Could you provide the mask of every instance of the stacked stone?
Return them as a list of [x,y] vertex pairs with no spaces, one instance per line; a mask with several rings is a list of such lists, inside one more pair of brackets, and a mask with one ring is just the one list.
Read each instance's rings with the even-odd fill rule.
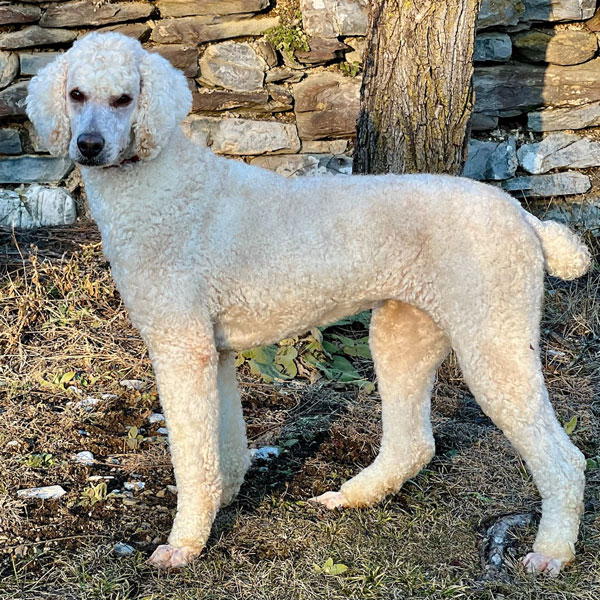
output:
[[[289,26],[290,1],[260,0],[19,0],[0,3],[0,185],[0,225],[31,226],[71,223],[75,218],[75,200],[66,188],[74,189],[71,160],[50,158],[26,119],[24,101],[29,78],[88,31],[118,31],[139,39],[148,50],[161,53],[188,76],[194,99],[193,112],[183,125],[189,137],[217,151],[289,175],[350,174],[352,144],[359,107],[360,76],[356,72],[364,51],[368,0],[298,0],[310,50],[279,51],[268,42],[265,33],[275,27]],[[474,134],[464,175],[493,182],[518,195],[530,198],[571,196],[592,193],[592,170],[600,165],[600,58],[598,54],[600,15],[596,0],[483,0],[476,42]]]

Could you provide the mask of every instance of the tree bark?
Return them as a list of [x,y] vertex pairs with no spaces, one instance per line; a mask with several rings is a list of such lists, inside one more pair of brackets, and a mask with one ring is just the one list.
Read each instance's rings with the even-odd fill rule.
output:
[[459,174],[465,159],[469,134],[469,123],[473,105],[472,77],[475,24],[481,0],[371,0],[361,93],[361,108],[357,124],[357,137],[354,161],[354,173],[400,173],[423,172]]

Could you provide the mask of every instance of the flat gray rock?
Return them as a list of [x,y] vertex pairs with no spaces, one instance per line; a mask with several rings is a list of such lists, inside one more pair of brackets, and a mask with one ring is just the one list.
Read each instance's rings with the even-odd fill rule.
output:
[[156,5],[159,10],[161,17],[179,17],[199,15],[227,15],[260,12],[269,6],[269,0],[157,0]]
[[218,86],[235,91],[245,92],[262,89],[267,65],[265,61],[250,44],[230,41],[208,47],[200,60],[200,81],[211,86]]
[[527,116],[527,127],[532,131],[557,131],[567,129],[582,129],[592,127],[600,126],[600,102],[595,102],[586,105],[566,108],[550,108],[539,111],[530,112]]
[[474,75],[474,86],[476,94],[475,111],[491,115],[516,116],[522,112],[546,105],[557,107],[574,106],[600,101],[600,57],[579,65],[571,66],[546,65],[539,66],[517,62],[507,65],[476,67]]
[[502,188],[517,195],[531,198],[582,194],[587,192],[591,187],[591,183],[589,177],[583,173],[569,171],[567,172],[545,175],[535,175],[518,177],[501,182]]
[[39,7],[25,4],[9,3],[3,2],[0,6],[0,25],[13,25],[37,22],[40,18],[41,14],[41,10]]
[[74,41],[77,37],[77,32],[63,29],[41,27],[37,25],[33,25],[26,28],[0,34],[0,48],[7,49],[14,49],[68,43]]
[[31,52],[23,52],[19,54],[20,66],[20,71],[21,75],[26,75],[30,76],[35,75],[44,67],[55,59],[61,53],[57,52],[39,52],[35,53]]
[[42,183],[59,182],[64,179],[73,168],[73,162],[68,158],[58,158],[26,155],[15,158],[6,158],[0,159],[0,183]]
[[207,42],[230,39],[239,37],[259,35],[263,34],[266,30],[279,24],[279,17],[273,17],[227,20],[221,17],[183,17],[158,21],[151,35],[151,40],[158,43],[179,43],[196,45]]
[[152,4],[144,2],[91,2],[87,0],[82,0],[63,4],[53,4],[48,7],[40,21],[40,25],[44,27],[88,27],[148,18],[153,14],[155,9]]
[[533,174],[542,174],[556,168],[586,168],[600,166],[600,142],[574,134],[560,132],[549,135],[539,143],[524,144],[519,148],[518,155],[519,162],[526,171]]

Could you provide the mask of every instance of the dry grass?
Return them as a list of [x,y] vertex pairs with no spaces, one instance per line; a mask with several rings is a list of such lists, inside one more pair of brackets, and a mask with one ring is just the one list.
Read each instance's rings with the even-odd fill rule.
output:
[[[379,408],[377,394],[366,395],[352,386],[300,379],[283,385],[266,385],[242,373],[243,404],[253,445],[276,444],[285,449],[277,460],[254,464],[237,502],[220,512],[203,557],[182,573],[157,574],[143,564],[153,545],[167,536],[176,498],[165,486],[173,483],[166,444],[146,418],[159,407],[149,360],[141,340],[131,327],[101,255],[98,233],[90,226],[17,235],[0,232],[0,424],[0,599],[244,599],[441,598],[598,599],[600,590],[600,457],[600,403],[600,274],[597,263],[592,274],[571,284],[549,279],[543,325],[545,374],[555,408],[563,423],[578,417],[572,438],[590,460],[586,504],[577,562],[557,580],[527,577],[516,566],[508,568],[509,583],[483,582],[479,550],[486,526],[501,515],[539,509],[540,503],[530,476],[504,438],[481,413],[462,382],[457,365],[450,359],[441,369],[433,403],[433,420],[438,452],[434,461],[396,495],[372,509],[331,513],[305,503],[306,498],[337,485],[374,457],[379,433]],[[81,501],[91,475],[106,475],[109,491],[138,476],[147,484],[132,497],[109,497],[90,506]],[[16,498],[18,488],[61,483],[68,493],[59,500],[43,502]],[[531,528],[514,532],[513,557],[523,554],[531,545],[535,531]],[[111,550],[116,541],[128,542],[137,550],[133,556],[118,559]],[[331,575],[318,570],[330,558],[349,567],[342,575]],[[90,449],[98,461],[91,467],[75,464],[72,455]],[[134,450],[127,445],[127,432],[132,425],[140,429],[143,440]],[[75,404],[88,395],[99,398],[112,393],[89,412]],[[142,390],[127,390],[118,383],[125,378],[143,381]],[[365,362],[360,373],[371,373]]]

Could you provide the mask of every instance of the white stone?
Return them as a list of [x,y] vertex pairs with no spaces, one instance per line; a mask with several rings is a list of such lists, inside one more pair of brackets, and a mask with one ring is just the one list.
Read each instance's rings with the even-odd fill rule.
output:
[[6,190],[0,190],[0,225],[5,227],[26,228],[72,224],[76,219],[76,206],[74,200],[65,188],[50,188],[34,185],[29,188],[23,193]]
[[262,88],[267,65],[265,61],[249,43],[225,42],[220,44],[212,45],[207,48],[199,62],[201,72],[200,81],[211,86],[219,86],[232,90],[241,92],[258,90]]
[[75,455],[74,460],[76,462],[83,465],[90,466],[94,464],[95,460],[93,453],[89,451],[81,451]]
[[252,460],[260,459],[261,460],[269,460],[278,456],[281,450],[277,447],[271,446],[266,446],[258,449],[250,449],[250,456]]
[[162,422],[165,422],[165,418],[163,414],[159,413],[152,413],[148,419],[148,422],[151,424]]
[[78,402],[77,405],[83,408],[88,412],[92,410],[100,401],[100,400],[94,397],[90,396],[89,396],[84,399]]
[[522,145],[517,153],[521,166],[531,174],[542,174],[556,168],[588,168],[600,165],[600,142],[574,134],[561,132],[551,134],[538,143]]
[[38,487],[26,489],[18,490],[16,494],[20,497],[42,499],[57,499],[67,493],[60,485],[54,485],[52,486]]
[[158,429],[157,432],[160,435],[168,435],[168,430],[166,427],[162,427]]
[[136,390],[141,390],[143,386],[143,382],[140,380],[131,379],[133,380],[122,380],[119,384],[127,389]]

